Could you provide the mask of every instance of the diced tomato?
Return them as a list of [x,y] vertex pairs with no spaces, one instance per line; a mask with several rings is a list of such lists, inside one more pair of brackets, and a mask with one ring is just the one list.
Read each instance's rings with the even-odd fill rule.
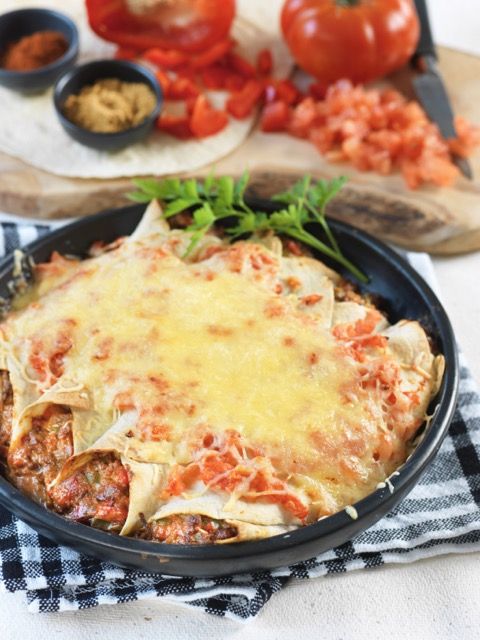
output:
[[204,95],[199,95],[196,100],[190,120],[190,127],[193,134],[198,138],[202,138],[217,134],[227,126],[228,122],[228,117],[225,111],[218,110],[214,109],[210,103]]
[[264,88],[262,83],[256,80],[250,80],[241,90],[232,94],[227,101],[226,106],[228,112],[237,119],[243,119],[251,115],[254,109],[260,101],[262,97]]
[[271,51],[267,49],[262,49],[257,56],[256,65],[257,73],[261,75],[267,75],[271,74],[273,67],[273,59]]
[[289,107],[284,101],[279,100],[274,102],[268,103],[264,106],[262,114],[260,126],[262,131],[266,132],[285,131],[290,118],[290,111]]
[[290,133],[295,136],[305,138],[308,134],[310,129],[316,121],[318,110],[316,104],[312,97],[306,97],[293,111],[292,116],[288,128]]
[[196,55],[191,58],[190,65],[193,69],[202,69],[218,61],[226,55],[233,47],[233,41],[228,38],[215,44],[210,48],[203,52]]
[[257,74],[254,66],[243,57],[238,54],[234,52],[229,52],[227,55],[227,66],[237,73],[246,78],[251,79],[255,78]]
[[457,138],[448,141],[450,151],[461,157],[465,158],[471,155],[474,150],[480,145],[480,127],[477,127],[469,123],[462,117],[459,116],[455,118],[455,126],[457,133]]
[[164,69],[175,69],[189,63],[189,58],[187,55],[176,50],[166,50],[157,47],[146,50],[143,54],[143,58],[152,63]]
[[162,114],[157,120],[156,125],[158,129],[180,139],[188,139],[194,137],[190,127],[190,119],[187,115],[181,116],[177,116],[169,114]]

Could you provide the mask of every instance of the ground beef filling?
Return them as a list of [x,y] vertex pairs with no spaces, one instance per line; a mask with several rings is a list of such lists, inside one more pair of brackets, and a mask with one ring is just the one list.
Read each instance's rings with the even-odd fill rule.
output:
[[6,462],[7,457],[10,444],[12,423],[13,399],[13,392],[8,372],[3,370],[0,373],[0,464]]
[[73,453],[72,430],[72,415],[70,410],[66,407],[58,405],[50,405],[42,415],[33,417],[31,429],[22,439],[20,444],[10,451],[8,457],[8,474],[13,483],[22,491],[38,502],[50,506],[51,502],[49,494],[48,485],[55,479],[65,462]]
[[129,505],[129,479],[128,472],[115,454],[110,452],[106,453],[101,452],[95,454],[81,467],[64,480],[53,487],[50,493],[53,508],[59,513],[70,519],[112,532],[117,533],[121,530],[127,516]]
[[136,532],[135,536],[142,539],[173,544],[208,544],[236,537],[237,533],[236,527],[227,524],[227,523],[198,515],[184,515],[182,514],[147,523],[141,529]]

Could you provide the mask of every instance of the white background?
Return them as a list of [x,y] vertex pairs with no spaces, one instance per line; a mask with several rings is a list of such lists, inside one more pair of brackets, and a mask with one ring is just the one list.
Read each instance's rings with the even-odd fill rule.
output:
[[[251,623],[243,625],[171,604],[154,600],[73,613],[33,615],[26,612],[21,595],[0,594],[0,640],[105,639],[127,640],[153,639],[157,640],[184,639],[287,640],[291,639],[380,640],[471,640],[480,638],[480,553],[442,557],[404,566],[393,566],[304,582],[297,581],[273,597],[262,613]],[[445,304],[460,342],[478,381],[480,377],[480,254],[468,256],[433,260]],[[433,28],[439,43],[480,54],[480,0],[430,0]]]

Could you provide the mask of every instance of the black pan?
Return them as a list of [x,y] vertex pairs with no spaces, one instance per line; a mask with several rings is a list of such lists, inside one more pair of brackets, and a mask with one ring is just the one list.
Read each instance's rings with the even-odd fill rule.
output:
[[[354,520],[344,511],[293,532],[259,541],[214,546],[169,545],[120,537],[69,521],[45,509],[23,495],[6,480],[0,476],[0,503],[42,534],[58,543],[117,564],[165,574],[191,576],[214,576],[279,567],[307,559],[348,541],[387,514],[415,485],[436,454],[452,420],[456,401],[459,374],[455,339],[449,320],[438,299],[421,277],[401,258],[384,244],[349,225],[331,220],[330,225],[344,253],[370,276],[370,283],[360,289],[378,294],[391,323],[403,318],[419,320],[429,333],[437,349],[446,357],[446,370],[440,391],[430,407],[430,414],[435,408],[435,416],[427,427],[423,438],[409,459],[392,479],[393,492],[387,487],[380,489],[354,505],[359,517]],[[145,206],[133,205],[85,218],[51,233],[29,245],[26,250],[38,262],[48,260],[53,249],[65,254],[83,255],[95,240],[111,241],[120,236],[130,234],[140,220]],[[6,296],[12,275],[12,258],[8,257],[0,265],[0,295]],[[276,206],[272,203],[264,203],[271,210]]]

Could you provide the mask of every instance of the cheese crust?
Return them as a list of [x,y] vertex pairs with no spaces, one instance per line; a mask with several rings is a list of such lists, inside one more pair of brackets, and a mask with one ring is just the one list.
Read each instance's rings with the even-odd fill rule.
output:
[[417,322],[404,320],[392,325],[369,301],[356,294],[333,272],[313,258],[283,255],[279,239],[266,238],[228,245],[213,235],[207,236],[188,259],[183,257],[190,238],[185,231],[168,229],[155,202],[134,234],[107,247],[95,247],[89,260],[70,259],[54,254],[50,262],[37,265],[35,284],[15,302],[15,308],[2,323],[0,347],[4,404],[0,436],[9,478],[30,496],[67,517],[117,533],[174,543],[220,543],[271,536],[305,525],[344,509],[369,494],[405,461],[441,379],[444,358],[433,355],[426,334]]

